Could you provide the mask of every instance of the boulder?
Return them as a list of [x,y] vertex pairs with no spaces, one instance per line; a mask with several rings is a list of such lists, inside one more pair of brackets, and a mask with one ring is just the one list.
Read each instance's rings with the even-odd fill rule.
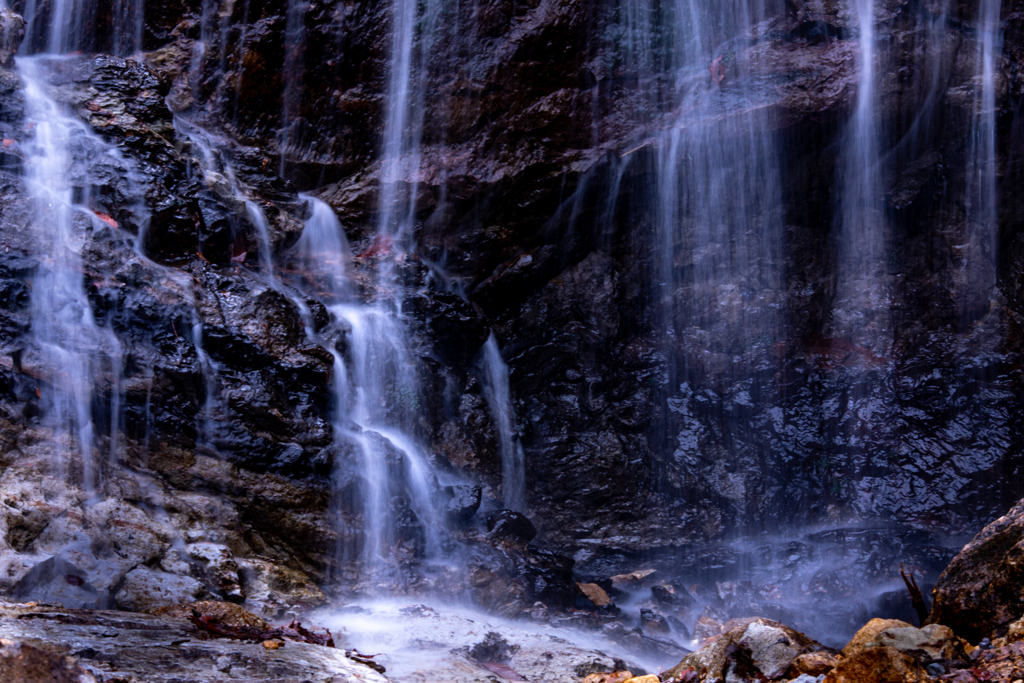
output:
[[900,620],[874,618],[861,628],[842,649],[843,656],[848,657],[863,649],[867,644],[871,642],[883,631],[887,629],[912,628],[911,624]]
[[210,595],[205,586],[199,581],[192,577],[172,574],[143,567],[137,567],[128,573],[114,597],[115,604],[120,609],[128,611],[141,612],[164,605],[193,602]]
[[651,587],[651,594],[655,601],[662,607],[688,607],[694,605],[694,600],[685,589],[676,587],[670,584],[660,584]]
[[1020,500],[1007,514],[988,525],[967,544],[940,575],[932,592],[932,608],[927,623],[943,624],[968,641],[976,643],[985,637],[1003,634],[1010,624],[1024,614],[1024,595],[1019,588],[1024,582],[1024,500]]
[[908,683],[916,683],[929,680],[927,673],[914,658],[891,647],[876,647],[861,650],[852,656],[844,659],[824,678],[824,683]]
[[891,647],[921,660],[938,659],[962,659],[966,657],[961,640],[947,627],[939,624],[931,624],[920,629],[912,627],[892,628],[883,630],[864,647],[875,647],[884,646]]
[[640,621],[643,631],[648,634],[669,634],[671,631],[671,627],[665,616],[655,610],[642,608],[640,611]]
[[779,678],[787,672],[797,657],[808,652],[827,651],[825,647],[804,635],[777,622],[757,617],[744,626],[729,631],[709,645],[685,658],[675,667],[664,674],[666,680],[677,677],[687,669],[693,668],[703,680],[725,680],[763,677],[769,679]]
[[92,609],[104,607],[107,601],[107,595],[95,587],[88,579],[88,575],[78,567],[57,555],[35,565],[14,587],[13,596],[18,599],[61,604],[68,607]]
[[246,597],[245,607],[267,619],[282,619],[287,612],[296,609],[307,610],[321,606],[327,601],[327,597],[319,587],[304,573],[264,559],[250,558],[237,559],[244,581]]
[[239,577],[240,569],[230,549],[223,545],[207,542],[191,543],[186,548],[187,555],[194,560],[205,564],[207,582],[223,595],[225,599],[235,602],[243,602],[246,596]]

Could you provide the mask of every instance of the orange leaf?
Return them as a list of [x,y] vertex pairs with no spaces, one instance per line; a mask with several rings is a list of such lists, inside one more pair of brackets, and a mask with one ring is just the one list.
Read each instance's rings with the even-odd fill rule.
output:
[[96,216],[102,221],[114,228],[118,228],[118,224],[116,220],[104,213],[96,212]]
[[15,140],[11,139],[4,138],[2,141],[4,147],[9,147],[14,144]]

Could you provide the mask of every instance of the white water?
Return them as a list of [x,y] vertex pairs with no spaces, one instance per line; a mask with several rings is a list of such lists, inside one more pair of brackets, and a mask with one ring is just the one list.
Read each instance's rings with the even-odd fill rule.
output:
[[46,381],[40,393],[46,420],[64,444],[63,451],[56,454],[58,471],[64,471],[73,452],[81,454],[83,487],[90,494],[97,490],[100,474],[96,440],[101,433],[109,436],[112,450],[119,442],[119,414],[113,415],[109,425],[95,425],[91,406],[97,389],[106,383],[116,410],[120,403],[121,346],[111,331],[98,325],[86,294],[82,253],[91,232],[105,226],[88,207],[88,192],[81,203],[74,200],[75,186],[81,179],[74,176],[73,149],[114,156],[113,150],[95,136],[85,124],[64,111],[47,93],[47,66],[52,57],[22,57],[17,60],[18,73],[24,84],[26,117],[35,134],[23,148],[26,186],[35,210],[32,223],[33,241],[41,264],[32,281],[32,333],[39,348],[41,369]]
[[394,601],[356,602],[341,612],[323,612],[315,615],[316,620],[331,630],[339,647],[368,655],[378,655],[373,659],[387,668],[386,677],[398,683],[431,683],[441,680],[457,683],[491,683],[511,675],[507,670],[499,677],[471,657],[471,650],[492,632],[501,636],[514,650],[505,664],[523,680],[550,683],[576,683],[581,679],[575,669],[588,666],[591,671],[616,669],[614,658],[618,658],[635,673],[656,673],[677,664],[679,658],[667,658],[662,661],[639,658],[596,633],[519,620],[507,620],[459,606],[431,603],[410,604]]

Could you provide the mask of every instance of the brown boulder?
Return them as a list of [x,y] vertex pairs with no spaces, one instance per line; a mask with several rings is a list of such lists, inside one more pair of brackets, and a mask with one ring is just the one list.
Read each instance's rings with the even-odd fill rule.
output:
[[917,683],[930,680],[925,671],[913,658],[890,647],[874,647],[862,650],[840,662],[824,679],[824,683]]
[[965,546],[941,574],[932,592],[932,607],[928,623],[944,624],[962,637],[976,644],[984,637],[1002,634],[1010,624],[1024,614],[1024,595],[1019,588],[1024,582],[1024,499],[1007,513],[987,526]]
[[911,624],[900,620],[875,618],[864,625],[842,649],[843,656],[850,657],[863,649],[882,632],[888,629],[911,627]]

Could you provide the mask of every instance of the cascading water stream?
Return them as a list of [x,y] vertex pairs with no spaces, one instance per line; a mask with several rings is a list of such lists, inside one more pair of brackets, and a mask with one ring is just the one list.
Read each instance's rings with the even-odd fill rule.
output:
[[[303,234],[295,248],[295,260],[310,281],[304,284],[326,301],[339,329],[314,332],[308,323],[306,332],[334,356],[335,434],[336,459],[348,448],[355,450],[366,544],[354,558],[351,549],[339,548],[339,561],[359,560],[370,580],[392,582],[399,580],[393,569],[394,555],[403,544],[406,551],[420,552],[429,560],[442,559],[440,534],[446,524],[435,500],[438,475],[430,465],[426,453],[411,435],[413,418],[421,407],[415,360],[407,344],[405,331],[399,320],[384,307],[359,305],[353,299],[354,289],[350,279],[351,259],[343,229],[329,205],[310,197],[305,197],[310,209]],[[410,510],[421,524],[422,536],[414,530],[405,511]],[[345,353],[323,335],[341,334]]]
[[484,346],[482,361],[484,380],[484,393],[499,439],[502,467],[502,483],[503,503],[505,508],[522,512],[526,512],[526,480],[524,455],[521,443],[517,439],[515,427],[508,368],[502,358],[500,349],[495,335],[491,332]]
[[840,249],[836,295],[832,313],[834,334],[848,339],[880,356],[888,355],[892,339],[889,263],[889,246],[890,232],[885,212],[882,173],[881,133],[876,122],[878,104],[876,91],[878,78],[875,31],[875,0],[853,0],[858,29],[858,73],[856,103],[846,134],[838,181],[840,206],[837,217]]
[[968,320],[973,317],[968,311],[984,312],[988,309],[989,291],[995,284],[996,245],[998,240],[998,218],[996,132],[996,65],[1001,52],[1001,31],[1000,22],[1001,0],[982,0],[978,10],[977,27],[978,39],[977,54],[978,70],[973,111],[974,119],[967,154],[967,179],[966,208],[968,228],[967,242],[959,248],[962,261],[963,291],[960,302],[963,317]]
[[[101,436],[106,437],[108,445],[107,460],[115,459],[121,440],[121,370],[123,362],[121,344],[108,325],[101,325],[95,318],[84,287],[82,251],[92,232],[110,228],[88,206],[90,199],[87,189],[81,187],[83,170],[80,155],[108,156],[113,163],[123,163],[114,150],[94,135],[83,122],[65,112],[47,93],[48,67],[60,62],[60,57],[19,57],[17,70],[25,86],[26,114],[35,136],[24,150],[25,184],[36,210],[33,225],[41,266],[33,278],[32,311],[32,334],[39,347],[40,363],[49,380],[43,395],[47,418],[63,444],[63,452],[58,454],[58,469],[68,476],[67,467],[73,453],[80,455],[84,490],[94,495],[100,483],[102,463],[98,456]],[[111,407],[108,424],[96,424],[93,412],[94,397],[105,389],[108,393]]]

